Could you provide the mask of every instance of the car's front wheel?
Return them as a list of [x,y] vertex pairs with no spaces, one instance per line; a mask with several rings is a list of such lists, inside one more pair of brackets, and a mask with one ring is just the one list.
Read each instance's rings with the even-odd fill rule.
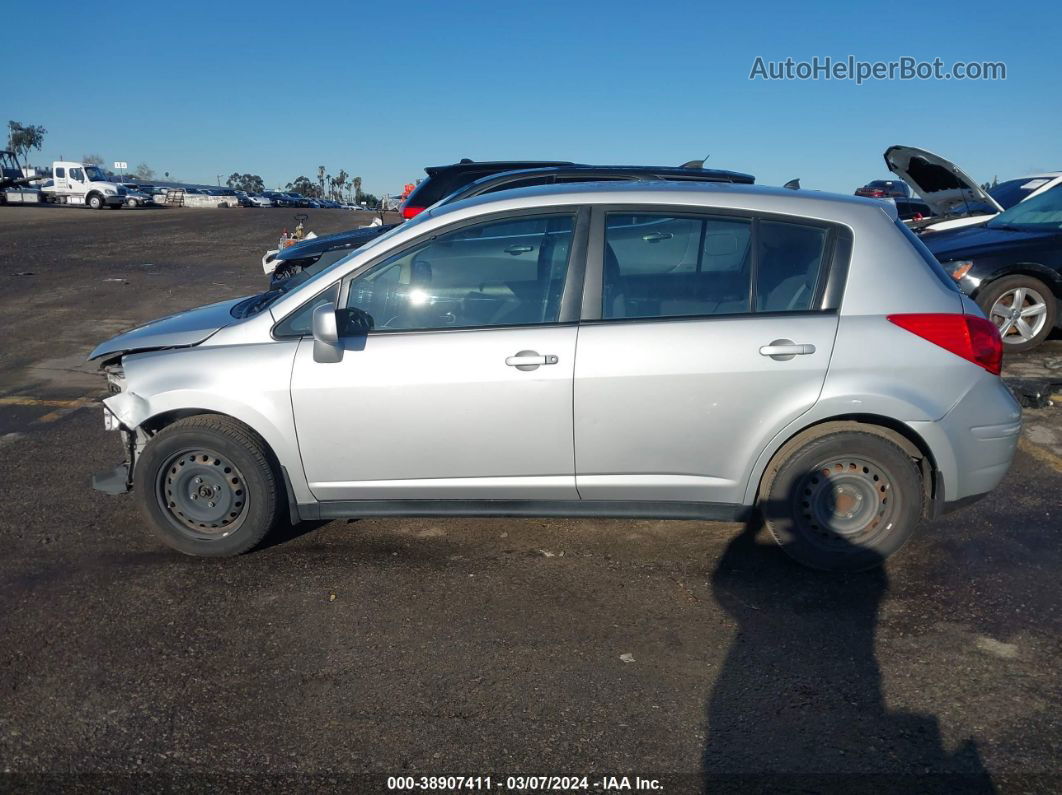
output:
[[1055,324],[1057,307],[1055,297],[1050,288],[1039,280],[1028,276],[1018,275],[1001,278],[986,286],[977,297],[978,304],[999,330],[1004,344],[1004,352],[1023,352],[1038,346],[1049,335]]
[[278,522],[283,513],[283,494],[278,476],[262,439],[247,427],[229,418],[216,415],[200,415],[179,420],[156,434],[146,446],[135,466],[135,486],[141,505],[155,530],[166,544],[188,555],[218,557],[237,555],[255,547]]
[[101,196],[97,194],[93,194],[88,197],[88,206],[92,209],[96,210],[100,209],[105,205]]
[[783,448],[766,472],[758,505],[771,535],[787,554],[804,565],[823,570],[863,570],[880,564],[903,545],[913,533],[922,515],[922,488],[920,473],[907,453],[887,438],[859,431],[839,431]]

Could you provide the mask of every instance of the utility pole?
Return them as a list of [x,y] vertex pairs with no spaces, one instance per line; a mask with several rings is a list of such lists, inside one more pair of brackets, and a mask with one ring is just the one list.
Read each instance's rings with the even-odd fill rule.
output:
[[216,176],[218,187],[221,187],[221,175],[216,175]]

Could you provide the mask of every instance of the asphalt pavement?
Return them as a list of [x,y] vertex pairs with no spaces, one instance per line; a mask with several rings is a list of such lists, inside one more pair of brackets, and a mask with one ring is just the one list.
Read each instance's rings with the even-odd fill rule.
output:
[[[586,777],[586,791],[654,781],[663,791],[1050,792],[1062,789],[1062,642],[1059,583],[1062,572],[1062,410],[1052,405],[1027,412],[1027,433],[1008,478],[990,497],[930,524],[882,570],[856,575],[824,575],[792,565],[755,525],[640,520],[378,519],[306,525],[274,537],[260,550],[231,560],[192,560],[166,549],[148,533],[131,496],[108,497],[88,489],[89,474],[112,467],[122,455],[95,402],[103,383],[82,360],[96,342],[124,328],[180,309],[263,289],[260,255],[293,220],[288,210],[149,210],[102,212],[64,208],[0,208],[0,317],[4,317],[0,380],[0,790],[83,789],[383,792],[397,776],[428,784],[433,776],[473,777],[474,789],[542,788],[530,776]],[[311,211],[307,228],[323,234],[365,221],[348,211]],[[1040,354],[1043,368],[1062,355],[1062,343],[1050,342]]]

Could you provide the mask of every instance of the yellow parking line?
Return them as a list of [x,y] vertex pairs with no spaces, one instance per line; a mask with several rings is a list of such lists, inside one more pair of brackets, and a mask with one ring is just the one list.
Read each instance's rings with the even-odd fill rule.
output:
[[92,398],[81,398],[68,400],[43,399],[26,396],[4,396],[0,398],[0,405],[23,406],[30,406],[54,408],[79,408],[92,402]]
[[1023,436],[1019,442],[1019,448],[1046,464],[1058,473],[1062,473],[1062,457],[1030,441]]
[[79,409],[94,403],[95,399],[86,397],[75,399],[62,400],[58,399],[44,399],[27,396],[2,396],[0,400],[0,406],[11,406],[49,408],[52,410],[35,419],[34,423],[51,423]]

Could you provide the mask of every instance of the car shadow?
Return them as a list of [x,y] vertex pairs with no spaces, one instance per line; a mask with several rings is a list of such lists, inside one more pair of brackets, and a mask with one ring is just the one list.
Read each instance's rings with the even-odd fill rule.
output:
[[295,523],[285,518],[273,529],[265,537],[250,553],[255,554],[278,546],[282,546],[294,541],[299,538],[312,533],[331,522],[333,520],[307,520]]
[[889,711],[885,703],[875,645],[879,609],[889,589],[888,575],[882,566],[858,573],[832,573],[809,570],[787,559],[756,515],[729,544],[709,580],[715,598],[736,624],[736,633],[706,705],[706,741],[702,757],[701,780],[703,792],[995,792],[974,741],[968,740],[951,754],[943,746],[939,721],[933,714]]

